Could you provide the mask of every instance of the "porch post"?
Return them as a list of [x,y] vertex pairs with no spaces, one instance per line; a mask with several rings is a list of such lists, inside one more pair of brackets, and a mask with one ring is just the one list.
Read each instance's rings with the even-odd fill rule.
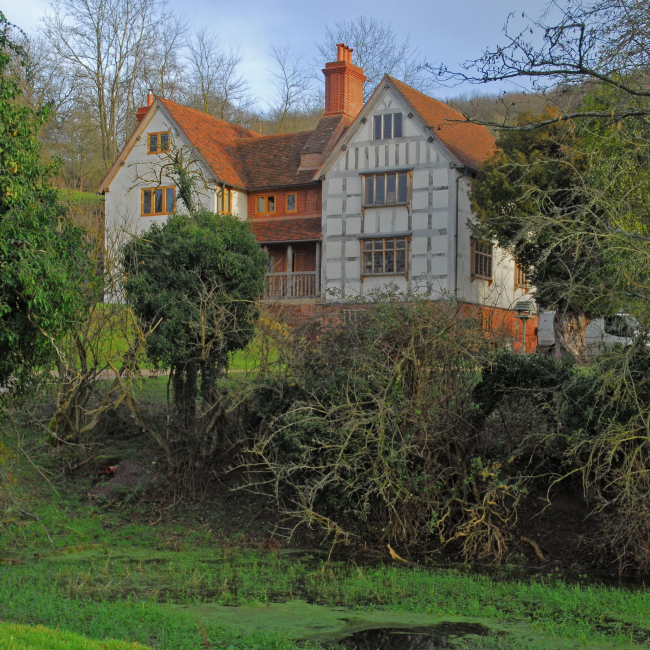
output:
[[292,275],[293,267],[293,248],[291,244],[287,244],[287,249],[287,297],[293,297]]
[[321,242],[317,240],[316,245],[315,259],[316,257],[315,268],[316,273],[315,278],[315,292],[317,297],[320,297],[321,270],[320,268],[321,264]]

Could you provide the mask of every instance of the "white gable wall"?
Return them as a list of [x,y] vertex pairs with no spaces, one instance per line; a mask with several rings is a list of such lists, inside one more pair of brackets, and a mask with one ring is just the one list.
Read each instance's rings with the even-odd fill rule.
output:
[[[471,280],[471,240],[467,222],[471,215],[468,193],[470,185],[469,175],[461,178],[464,171],[438,141],[428,142],[430,134],[417,117],[408,118],[409,108],[392,88],[384,87],[361,114],[367,118],[363,125],[358,118],[345,142],[345,151],[340,144],[336,156],[327,168],[323,182],[323,249],[322,282],[325,299],[339,299],[368,294],[371,290],[392,283],[402,290],[418,291],[435,299],[452,294],[456,288],[455,271],[456,179],[459,178],[458,280],[456,293],[469,302],[508,308],[514,303],[514,261],[495,249],[492,284],[480,279]],[[410,238],[407,275],[361,276],[361,236],[373,234],[387,236],[407,233]],[[410,171],[410,201],[406,206],[362,207],[362,173],[406,170]],[[389,140],[372,140],[373,115],[397,112],[403,113],[403,138]]]
[[[105,219],[107,238],[125,235],[136,235],[149,229],[152,223],[164,223],[167,219],[167,215],[141,217],[141,189],[155,186],[159,183],[147,182],[155,177],[156,163],[162,160],[163,156],[148,154],[146,146],[148,133],[170,131],[172,139],[178,146],[191,146],[189,142],[162,110],[154,105],[138,129],[139,139],[125,157],[123,165],[119,167],[105,194]],[[247,194],[241,191],[233,191],[233,213],[243,219],[247,218]],[[201,203],[207,210],[216,211],[217,207],[216,191],[201,189],[199,193]],[[165,186],[175,185],[171,179],[163,177],[160,185]],[[206,179],[212,179],[212,173],[206,168],[203,173]],[[177,210],[183,211],[184,206],[177,196]]]

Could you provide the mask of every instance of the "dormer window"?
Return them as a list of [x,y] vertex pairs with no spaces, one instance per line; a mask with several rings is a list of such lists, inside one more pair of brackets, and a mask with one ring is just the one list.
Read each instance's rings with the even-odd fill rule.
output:
[[376,140],[399,138],[403,137],[403,126],[402,113],[394,113],[396,114],[375,115],[373,119],[373,139]]
[[147,137],[147,154],[156,154],[169,152],[170,148],[170,132],[168,131],[163,132],[149,133]]

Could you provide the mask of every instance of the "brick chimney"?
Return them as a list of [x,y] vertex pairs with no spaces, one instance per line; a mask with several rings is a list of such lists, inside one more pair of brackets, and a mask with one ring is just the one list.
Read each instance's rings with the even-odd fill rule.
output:
[[363,84],[366,79],[362,69],[352,63],[352,49],[343,44],[337,44],[338,54],[337,61],[328,63],[323,71],[326,79],[325,104],[324,116],[345,115],[355,119],[363,107]]
[[150,107],[153,103],[154,99],[153,91],[149,89],[147,97],[147,105],[143,107],[138,108],[136,112],[136,117],[139,123],[141,122],[147,113]]

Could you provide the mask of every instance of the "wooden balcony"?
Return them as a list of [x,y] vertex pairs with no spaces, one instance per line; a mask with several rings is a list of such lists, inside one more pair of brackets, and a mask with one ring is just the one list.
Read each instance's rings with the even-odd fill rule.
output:
[[307,272],[282,272],[268,273],[266,285],[265,297],[269,299],[278,298],[315,298],[319,296],[317,271],[311,271]]
[[297,242],[295,243],[268,245],[264,247],[269,255],[269,271],[266,276],[265,299],[312,299],[320,297],[320,242]]

